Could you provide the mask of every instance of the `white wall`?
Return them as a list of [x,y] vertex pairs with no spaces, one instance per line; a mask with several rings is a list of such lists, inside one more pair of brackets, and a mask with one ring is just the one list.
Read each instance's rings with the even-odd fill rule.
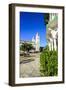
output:
[[[65,2],[66,0],[0,0],[0,90],[2,89],[3,90],[23,90],[21,89],[26,90],[35,90],[33,89],[40,90],[65,90],[66,84],[62,84],[48,85],[33,86],[19,87],[12,87],[8,86],[8,37],[9,39],[8,34],[8,4],[11,3],[15,3],[13,2],[18,3],[26,3],[39,4],[54,5],[65,5],[66,7]],[[65,37],[66,39],[66,36]],[[66,69],[66,66],[65,67]]]

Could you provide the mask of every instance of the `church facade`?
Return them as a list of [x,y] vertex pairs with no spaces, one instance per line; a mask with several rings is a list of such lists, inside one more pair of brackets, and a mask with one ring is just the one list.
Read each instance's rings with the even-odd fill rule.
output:
[[34,48],[35,48],[35,51],[40,51],[40,37],[38,33],[37,32],[35,37],[33,36],[32,40]]

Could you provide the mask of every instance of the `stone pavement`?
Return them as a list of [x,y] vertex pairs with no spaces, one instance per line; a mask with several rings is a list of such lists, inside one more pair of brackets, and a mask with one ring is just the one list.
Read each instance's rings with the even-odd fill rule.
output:
[[27,57],[23,58],[20,56],[20,77],[40,77],[40,53],[33,53],[35,54],[31,54],[31,57]]

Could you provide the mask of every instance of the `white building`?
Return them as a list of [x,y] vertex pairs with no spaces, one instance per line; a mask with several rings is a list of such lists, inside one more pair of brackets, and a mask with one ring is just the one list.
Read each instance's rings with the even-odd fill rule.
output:
[[[20,41],[20,47],[23,43],[29,43],[32,44],[33,47],[34,47],[35,50],[34,51],[39,52],[40,51],[40,36],[39,35],[38,32],[36,34],[35,37],[34,36],[32,37],[32,41]],[[33,51],[33,50],[32,51]]]
[[33,45],[35,49],[35,51],[39,51],[40,49],[40,37],[37,31],[35,38],[34,39],[34,35],[32,39]]
[[55,50],[56,51],[58,46],[58,42],[57,44],[58,38],[58,15],[55,13],[51,13],[49,17],[49,21],[47,25],[47,39],[50,52],[52,49],[52,51]]
[[40,49],[40,38],[37,32],[36,37],[36,42],[35,40],[36,44],[36,51],[39,51]]
[[35,46],[35,39],[33,35],[32,40],[32,44],[35,49],[36,44]]

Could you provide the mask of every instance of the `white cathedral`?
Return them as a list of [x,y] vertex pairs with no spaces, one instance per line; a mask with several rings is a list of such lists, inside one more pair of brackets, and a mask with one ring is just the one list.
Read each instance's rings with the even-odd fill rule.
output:
[[33,48],[34,46],[34,51],[39,52],[40,50],[40,37],[38,33],[38,31],[35,36],[36,37],[33,36],[31,41],[27,41],[21,40],[20,42],[20,46],[24,43],[28,43],[32,44]]
[[33,47],[35,48],[35,51],[40,51],[40,37],[37,31],[35,38],[33,35],[32,40]]

